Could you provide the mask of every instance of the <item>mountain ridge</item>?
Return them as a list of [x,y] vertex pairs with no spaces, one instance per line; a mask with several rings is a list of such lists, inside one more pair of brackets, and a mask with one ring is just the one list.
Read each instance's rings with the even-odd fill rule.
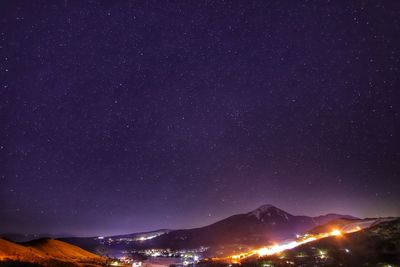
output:
[[295,237],[297,235],[334,219],[342,218],[349,219],[358,219],[349,215],[343,215],[330,213],[314,217],[297,215],[293,215],[271,204],[265,204],[251,211],[244,213],[236,214],[208,225],[201,227],[185,229],[169,230],[160,230],[141,233],[134,233],[104,237],[92,237],[82,238],[78,237],[70,238],[61,238],[59,239],[76,245],[92,252],[102,251],[103,249],[118,248],[124,247],[128,249],[162,248],[180,249],[185,248],[213,247],[230,244],[253,245],[264,245],[273,242]]
[[265,204],[252,211],[246,213],[234,215],[206,226],[197,228],[172,231],[156,238],[150,241],[153,245],[168,246],[179,248],[185,247],[208,246],[234,243],[253,244],[263,244],[293,237],[316,226],[323,224],[330,220],[339,218],[358,219],[352,216],[336,214],[330,214],[313,217],[297,215],[293,215],[270,204]]

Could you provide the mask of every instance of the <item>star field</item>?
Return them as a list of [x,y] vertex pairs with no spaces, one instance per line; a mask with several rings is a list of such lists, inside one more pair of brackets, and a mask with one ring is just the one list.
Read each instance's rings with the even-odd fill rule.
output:
[[251,210],[265,203],[271,203],[293,214],[316,215],[332,212],[345,213],[363,217],[399,215],[400,191],[400,92],[400,5],[396,0],[377,3],[341,3],[334,1],[287,2],[283,1],[145,1],[3,1],[0,6],[0,228],[5,232],[87,235],[124,233],[157,229],[201,226],[233,214]]

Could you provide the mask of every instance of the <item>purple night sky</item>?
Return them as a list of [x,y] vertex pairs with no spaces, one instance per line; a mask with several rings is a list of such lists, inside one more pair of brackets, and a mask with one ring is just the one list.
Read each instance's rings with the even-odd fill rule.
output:
[[237,213],[247,212],[267,202],[293,214],[316,215],[333,212],[364,216],[400,216],[400,2],[302,1],[21,1],[9,0],[0,2],[0,228],[2,232],[101,235],[159,229],[201,226]]

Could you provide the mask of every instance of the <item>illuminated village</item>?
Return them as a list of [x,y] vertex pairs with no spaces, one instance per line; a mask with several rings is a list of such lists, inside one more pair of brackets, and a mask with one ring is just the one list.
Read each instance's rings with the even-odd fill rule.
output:
[[[334,228],[333,226],[329,232],[307,233],[301,235],[297,235],[295,239],[283,241],[269,246],[252,249],[242,253],[220,257],[209,257],[205,256],[210,247],[201,247],[197,249],[184,249],[180,250],[164,249],[140,249],[127,251],[123,251],[123,256],[117,257],[117,260],[112,263],[116,266],[124,266],[128,264],[134,267],[145,266],[167,265],[180,266],[219,266],[220,263],[225,266],[242,265],[246,266],[247,262],[258,261],[264,262],[261,267],[286,266],[302,266],[289,259],[286,254],[297,247],[317,241],[329,238],[333,238],[339,241],[348,239],[346,235],[356,233],[369,228],[373,225],[387,222],[391,222],[396,219],[388,218],[386,219],[376,219],[364,220],[360,222],[349,223],[340,228]],[[300,259],[304,262],[311,262],[317,266],[330,266],[329,264],[332,260],[332,256],[328,249],[311,246],[311,254],[300,252],[293,257]],[[98,237],[106,244],[110,245],[114,243],[125,242],[132,242],[132,240],[120,239],[115,240],[111,238]],[[341,250],[343,254],[352,255],[352,250],[344,246]],[[138,260],[130,255],[142,255],[146,257],[146,260]],[[382,264],[381,267],[393,267],[396,265]],[[279,259],[278,265],[273,259]],[[240,248],[246,250],[246,247]],[[144,236],[139,239],[143,240]]]

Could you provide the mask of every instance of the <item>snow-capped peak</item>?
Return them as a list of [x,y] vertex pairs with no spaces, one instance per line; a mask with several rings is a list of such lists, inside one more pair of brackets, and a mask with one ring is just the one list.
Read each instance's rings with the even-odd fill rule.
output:
[[267,214],[267,216],[278,215],[285,218],[287,220],[289,220],[289,217],[287,213],[279,209],[272,205],[267,204],[261,206],[255,210],[249,213],[248,212],[248,216],[254,216],[259,220],[260,220],[262,215],[265,214]]
[[274,206],[269,204],[264,204],[266,205],[263,205],[256,209],[257,210],[261,212],[265,212],[271,209],[278,209]]
[[277,208],[271,205],[267,204],[261,206],[255,210],[249,213],[249,216],[256,216],[258,220],[259,218],[260,220],[260,216],[265,213],[272,209],[276,209]]

